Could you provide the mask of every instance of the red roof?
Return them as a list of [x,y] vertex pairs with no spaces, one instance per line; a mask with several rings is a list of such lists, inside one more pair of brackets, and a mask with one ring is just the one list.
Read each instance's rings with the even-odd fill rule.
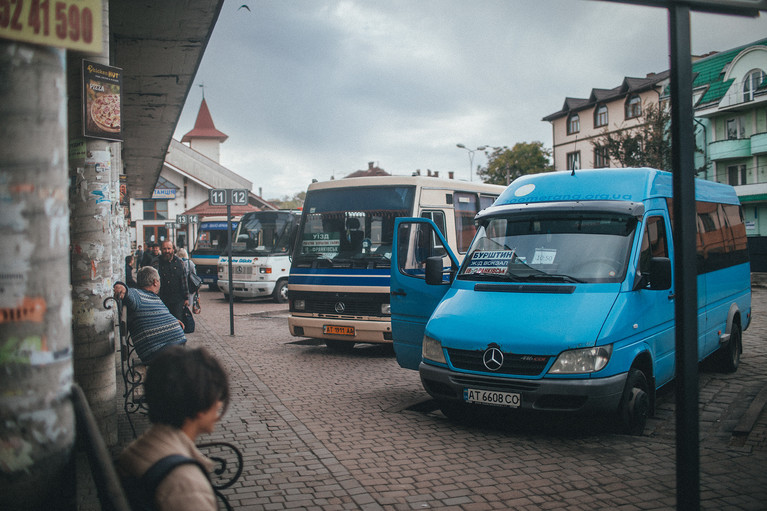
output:
[[218,139],[221,143],[229,137],[215,128],[212,118],[205,99],[203,98],[193,130],[184,135],[181,142],[191,142],[192,139]]

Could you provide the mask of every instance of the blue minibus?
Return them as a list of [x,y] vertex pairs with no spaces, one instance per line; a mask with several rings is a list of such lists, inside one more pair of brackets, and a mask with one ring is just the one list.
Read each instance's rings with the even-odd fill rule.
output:
[[[477,233],[460,264],[428,219],[397,219],[391,269],[391,303],[393,342],[399,366],[419,371],[424,387],[448,418],[466,417],[473,408],[490,406],[558,412],[611,414],[626,433],[642,434],[647,417],[653,413],[657,389],[673,380],[675,369],[673,197],[671,173],[650,169],[595,169],[527,175],[512,182],[492,206],[476,214]],[[750,269],[743,213],[733,187],[696,179],[698,359],[712,355],[723,371],[736,371],[742,350],[742,332],[749,326],[751,311]]]

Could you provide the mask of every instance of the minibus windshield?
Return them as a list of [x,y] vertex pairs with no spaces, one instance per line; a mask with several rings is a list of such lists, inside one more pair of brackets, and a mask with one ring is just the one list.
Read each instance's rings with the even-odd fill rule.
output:
[[291,229],[296,221],[295,216],[288,212],[281,212],[266,211],[249,213],[243,216],[235,235],[232,250],[232,255],[259,255],[282,254],[288,253],[291,241]]
[[626,274],[631,244],[637,221],[636,217],[608,212],[542,212],[538,210],[535,214],[517,213],[487,217],[483,219],[476,236],[459,272],[458,278],[466,280],[527,281],[550,282],[583,282],[596,283],[621,282]]
[[294,264],[301,266],[315,266],[339,268],[388,268],[390,265],[395,218],[412,214],[415,192],[415,188],[411,186],[382,186],[378,187],[346,187],[309,191],[305,202],[301,230],[294,255]]

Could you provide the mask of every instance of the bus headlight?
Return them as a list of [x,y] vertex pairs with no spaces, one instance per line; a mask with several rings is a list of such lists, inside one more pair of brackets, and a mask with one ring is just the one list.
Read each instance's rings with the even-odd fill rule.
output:
[[391,311],[390,304],[388,303],[383,303],[385,304],[381,304],[380,310],[382,315],[391,315]]
[[441,344],[439,341],[428,336],[424,336],[422,346],[422,358],[445,364],[447,364]]
[[293,306],[295,311],[301,311],[305,310],[305,300],[301,299],[297,299],[293,301]]
[[612,345],[607,345],[598,347],[581,349],[569,350],[561,353],[549,371],[550,374],[580,374],[596,372],[604,368],[607,364],[610,358],[612,351]]

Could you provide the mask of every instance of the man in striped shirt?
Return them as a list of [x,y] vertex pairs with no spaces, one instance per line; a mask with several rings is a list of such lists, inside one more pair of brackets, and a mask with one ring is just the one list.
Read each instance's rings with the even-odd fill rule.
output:
[[114,292],[115,298],[122,300],[127,310],[127,326],[139,357],[143,363],[150,364],[153,357],[165,347],[173,345],[182,345],[186,343],[182,323],[173,316],[157,294],[160,288],[160,277],[158,271],[149,265],[138,270],[136,279],[138,288],[130,288],[119,282],[114,284]]

